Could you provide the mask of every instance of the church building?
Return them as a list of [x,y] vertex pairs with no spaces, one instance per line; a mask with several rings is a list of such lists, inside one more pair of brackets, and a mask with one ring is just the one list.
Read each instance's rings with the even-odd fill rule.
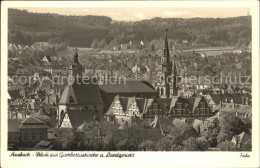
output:
[[[99,88],[99,86],[93,80],[95,79],[84,79],[84,83],[80,80],[74,80],[74,82],[69,82],[65,88],[61,96],[59,103],[58,120],[58,127],[67,128],[71,128],[73,127],[71,123],[73,119],[70,117],[76,118],[80,118],[82,122],[85,121],[85,122],[90,121],[96,118],[100,118],[103,113],[103,102]],[[77,49],[74,56],[74,60],[73,64],[69,66],[69,77],[79,78],[82,79],[82,65],[79,63]]]
[[[157,80],[155,86],[160,97],[165,98],[169,98],[173,96],[177,96],[178,95],[177,80],[177,72],[175,60],[174,58],[173,64],[170,60],[170,54],[169,49],[167,35],[167,31],[169,30],[166,30],[165,40],[164,47],[164,53],[162,57],[161,56],[160,64],[158,68],[157,76]],[[175,54],[174,57],[176,57]]]

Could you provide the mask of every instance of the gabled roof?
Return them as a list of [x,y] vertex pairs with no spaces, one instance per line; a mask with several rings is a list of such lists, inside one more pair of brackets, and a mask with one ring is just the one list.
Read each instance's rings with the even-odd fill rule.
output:
[[177,100],[178,102],[179,97],[177,96],[173,96],[171,100],[170,106],[169,110],[170,110],[175,107]]
[[196,97],[194,101],[193,108],[192,112],[194,112],[197,107],[198,107],[199,103],[201,100],[201,98]]
[[246,134],[248,133],[242,132],[241,134],[234,136],[234,137],[236,141],[236,142],[241,144],[248,140],[249,138],[250,140],[250,135]]
[[21,123],[24,124],[44,124],[44,122],[38,119],[33,117],[30,117],[26,119]]
[[138,108],[139,106],[140,113],[142,113],[144,111],[147,99],[137,98],[136,97],[136,101]]
[[46,129],[48,128],[43,121],[40,121],[40,120],[33,117],[30,117],[28,118],[22,122],[19,128],[22,129]]
[[44,56],[47,58],[48,62],[52,62],[51,56],[47,55],[48,56]]
[[69,98],[71,95],[76,104],[82,104],[80,105],[89,104],[102,104],[103,102],[98,85],[97,84],[89,83],[86,84],[74,82],[72,85],[68,84],[65,88],[63,92],[59,103],[62,104],[68,104],[69,102]]
[[19,90],[8,90],[9,96],[10,94],[11,99],[15,100],[18,99],[22,99],[23,98],[20,93]]
[[90,109],[87,110],[83,109],[85,110],[75,109],[69,109],[68,112],[69,119],[71,124],[73,128],[77,128],[82,125],[82,124],[91,122],[95,120],[94,117],[94,115],[98,116],[98,115],[95,111]]

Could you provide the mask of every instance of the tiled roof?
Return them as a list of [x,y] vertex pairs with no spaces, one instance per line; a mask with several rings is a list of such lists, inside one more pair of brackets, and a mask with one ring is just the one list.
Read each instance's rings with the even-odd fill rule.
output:
[[21,123],[24,124],[44,124],[44,122],[38,119],[33,117],[30,117],[26,119]]
[[160,98],[156,99],[158,101],[160,108],[162,108],[164,112],[168,112],[169,110],[172,99],[170,98]]
[[201,100],[201,98],[197,98],[199,97],[195,98],[193,106],[193,108],[192,112],[194,113],[194,112],[196,108],[197,106],[198,108],[199,103]]
[[92,110],[86,110],[74,109],[70,109],[69,111],[68,109],[68,114],[70,122],[73,128],[77,128],[81,125],[85,123],[88,123],[94,121],[94,115],[97,115],[97,113]]
[[215,94],[211,93],[210,96],[211,96],[213,101],[217,104],[219,104],[221,102],[226,102],[227,99],[227,102],[231,102],[231,99],[233,99],[233,102],[236,104],[240,104],[244,103],[242,101],[243,96],[245,98],[251,99],[251,98],[250,94]]
[[40,125],[39,124],[37,125],[32,124],[28,125],[26,125],[22,124],[22,126],[21,124],[19,128],[22,129],[45,129],[49,128],[45,125],[44,124]]
[[169,110],[170,110],[175,107],[177,100],[178,102],[179,97],[177,96],[173,96],[175,97],[172,97]]
[[123,79],[120,80],[122,81],[115,83],[117,84],[109,84],[99,85],[100,89],[106,93],[156,93],[156,90],[152,88],[148,85],[147,84],[140,81],[125,81],[125,83]]
[[102,104],[103,102],[98,85],[90,83],[86,84],[74,82],[72,85],[67,85],[64,90],[63,92],[59,103],[62,104],[68,104],[69,102],[69,96],[72,95],[76,98],[76,103],[79,104]]
[[19,128],[22,129],[46,129],[48,128],[43,121],[40,121],[39,119],[32,117],[28,117],[30,118],[25,119],[21,124]]
[[138,108],[139,106],[139,108],[141,114],[144,110],[145,108],[145,106],[147,99],[137,98],[136,97],[136,101]]
[[11,99],[15,100],[16,99],[22,99],[23,98],[19,92],[19,90],[8,90],[9,96],[10,94]]
[[98,104],[102,104],[103,102],[99,89],[98,85],[96,84],[91,84],[93,83],[87,84],[77,84],[75,81],[72,86],[77,100],[78,102],[78,104],[82,104],[91,103]]
[[250,140],[250,135],[246,134],[248,133],[243,132],[242,133],[234,137],[236,139],[237,143],[241,143],[241,144],[248,140],[249,138]]

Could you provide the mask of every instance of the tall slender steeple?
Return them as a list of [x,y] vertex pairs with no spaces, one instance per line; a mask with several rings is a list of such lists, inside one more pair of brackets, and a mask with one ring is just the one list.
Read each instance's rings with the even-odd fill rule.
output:
[[165,33],[166,31],[165,36],[164,49],[164,56],[167,60],[167,62],[170,62],[170,55],[169,51],[168,40],[167,35],[168,29],[166,29]]
[[74,64],[75,64],[79,63],[78,59],[77,46],[75,49],[74,60]]
[[73,65],[72,63],[69,67],[69,76],[74,76],[72,77],[78,76],[82,76],[82,72],[83,68],[81,64],[79,63],[78,56],[77,45],[76,43],[74,58]]
[[[158,87],[159,87],[159,95],[162,97],[167,97],[169,98],[171,96],[170,85],[171,82],[170,77],[172,73],[172,62],[170,62],[170,55],[168,43],[167,31],[168,31],[166,28],[165,35],[164,50],[164,54],[161,58],[161,63],[159,67],[159,71],[157,75],[159,76],[161,80],[159,81],[161,82]],[[158,91],[158,88],[157,89]]]
[[168,30],[166,28],[165,34],[165,38],[163,52],[164,52],[162,58],[161,56],[161,61],[158,68],[157,79],[156,88],[160,97],[168,98],[172,96],[177,96],[178,93],[177,88],[177,69],[175,61],[175,57],[173,63],[170,60],[170,56],[168,40],[167,34]]

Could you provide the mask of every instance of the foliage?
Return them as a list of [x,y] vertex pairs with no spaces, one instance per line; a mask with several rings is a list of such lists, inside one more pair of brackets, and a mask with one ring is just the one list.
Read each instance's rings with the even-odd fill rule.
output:
[[31,114],[31,117],[34,117],[42,121],[49,127],[55,127],[57,121],[55,121],[57,120],[46,115],[38,113],[34,113],[36,114]]
[[127,139],[124,140],[120,141],[121,142],[117,144],[117,150],[124,151],[133,151],[137,150],[137,146],[133,143],[134,142]]
[[64,137],[64,139],[62,141],[62,149],[69,150],[77,151],[78,150],[85,150],[86,146],[84,143],[84,136],[82,132],[77,131],[73,131],[72,135]]
[[220,143],[219,142],[218,147],[219,147],[221,151],[238,151],[239,150],[236,146],[232,141],[224,141]]
[[208,129],[206,132],[205,137],[209,142],[211,147],[216,147],[217,145],[217,138],[219,131],[220,133],[219,120],[216,118],[209,124]]
[[245,129],[247,128],[245,124],[241,119],[237,117],[233,114],[226,112],[222,112],[220,116],[219,123],[221,129],[219,134],[218,135],[217,140],[218,138],[218,142],[222,142],[227,140],[231,140],[234,135],[237,135],[245,131],[245,132],[249,132]]
[[191,137],[187,139],[188,140],[183,141],[182,149],[180,150],[185,151],[205,151],[209,149],[210,145],[208,141],[202,140],[198,138],[198,139],[194,137]]
[[138,147],[139,150],[142,151],[156,151],[156,143],[150,140],[146,140],[142,142]]
[[96,49],[99,41],[99,39],[94,39],[91,44],[91,48]]
[[[160,39],[166,28],[170,29],[168,32],[168,39],[174,39],[175,45],[181,45],[182,48],[188,47],[190,48],[202,46],[218,46],[229,45],[241,47],[247,47],[251,39],[251,16],[245,16],[230,18],[193,18],[189,19],[173,18],[156,18],[134,22],[112,21],[111,18],[104,16],[93,16],[89,15],[85,16],[65,16],[54,14],[50,14],[30,13],[24,10],[9,9],[8,13],[9,43],[22,44],[29,44],[38,41],[47,41],[54,37],[59,37],[63,42],[67,42],[71,46],[75,46],[77,38],[78,46],[86,47],[90,47],[94,39],[106,39],[107,42],[110,42],[110,47],[114,47],[116,45],[114,39],[116,36],[118,44],[125,44],[132,40],[133,44],[132,47],[137,48],[143,48],[139,45],[141,40],[146,44],[148,44],[153,41],[155,48],[158,48],[155,41]],[[187,44],[183,45],[183,40],[187,41]]]
[[251,138],[249,139],[243,143],[241,149],[239,150],[244,151],[251,151],[252,149],[252,139]]

